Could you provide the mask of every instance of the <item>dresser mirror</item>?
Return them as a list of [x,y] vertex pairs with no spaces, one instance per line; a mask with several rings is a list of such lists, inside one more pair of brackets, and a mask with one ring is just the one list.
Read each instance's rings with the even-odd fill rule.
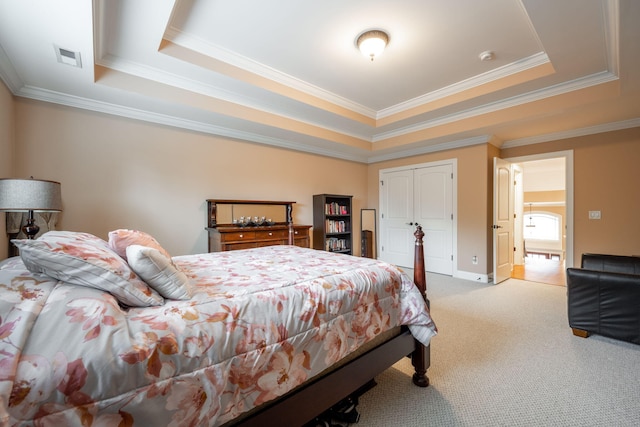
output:
[[207,228],[215,228],[219,226],[246,225],[286,225],[292,222],[292,209],[294,202],[286,201],[233,200],[207,199]]
[[217,220],[219,224],[236,224],[243,218],[264,218],[274,223],[281,223],[286,224],[286,206],[280,205],[252,204],[217,204]]

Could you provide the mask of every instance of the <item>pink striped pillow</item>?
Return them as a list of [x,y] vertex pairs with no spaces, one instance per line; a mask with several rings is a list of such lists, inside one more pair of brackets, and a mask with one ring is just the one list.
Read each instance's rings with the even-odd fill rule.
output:
[[128,246],[137,245],[148,247],[156,249],[168,258],[171,259],[170,254],[160,245],[156,239],[147,233],[137,230],[120,229],[109,232],[108,237],[109,237],[108,242],[110,248],[124,259],[127,260],[126,249]]

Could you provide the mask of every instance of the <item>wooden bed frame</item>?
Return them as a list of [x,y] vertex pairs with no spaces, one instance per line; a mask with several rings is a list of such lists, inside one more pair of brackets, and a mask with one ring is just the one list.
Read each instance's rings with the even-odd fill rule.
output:
[[[230,425],[254,426],[279,425],[302,426],[344,399],[357,392],[368,388],[374,377],[390,367],[404,357],[411,357],[414,370],[412,381],[417,386],[426,387],[430,384],[426,373],[430,363],[430,347],[426,347],[413,338],[407,327],[402,327],[401,333],[336,369],[287,394],[270,405],[265,403],[265,407]],[[426,294],[426,283],[423,241],[424,233],[419,225],[415,231],[414,272],[414,281],[429,306],[429,301]]]

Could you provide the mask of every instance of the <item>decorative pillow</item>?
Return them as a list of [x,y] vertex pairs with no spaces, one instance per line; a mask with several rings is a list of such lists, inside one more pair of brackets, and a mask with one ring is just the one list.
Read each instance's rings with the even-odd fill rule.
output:
[[126,253],[129,265],[133,271],[137,273],[147,284],[165,298],[182,300],[191,298],[192,293],[189,280],[185,274],[175,265],[171,259],[167,257],[158,250],[154,248],[138,245],[131,245],[126,248]]
[[147,233],[141,231],[124,229],[120,229],[109,232],[108,246],[119,255],[126,260],[127,259],[126,248],[131,245],[138,245],[145,246],[157,249],[159,251],[168,258],[171,258],[170,254],[157,242],[157,240]]
[[108,243],[97,237],[87,233],[64,231],[49,231],[36,240],[11,240],[19,247],[22,260],[29,271],[44,274],[70,284],[91,287],[109,292],[119,300],[122,304],[135,307],[160,305],[164,303],[162,297],[149,287],[133,272],[125,261],[108,247]]

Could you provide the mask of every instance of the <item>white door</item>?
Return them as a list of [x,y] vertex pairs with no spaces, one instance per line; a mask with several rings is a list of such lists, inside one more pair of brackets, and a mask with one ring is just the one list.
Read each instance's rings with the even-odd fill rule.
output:
[[432,272],[448,275],[453,275],[453,230],[452,165],[447,164],[422,168],[414,170],[414,213],[414,220],[421,225],[424,232],[424,249],[426,270]]
[[415,229],[413,223],[414,207],[413,202],[414,182],[412,169],[397,172],[385,173],[381,175],[380,189],[381,219],[380,230],[381,236],[380,259],[396,265],[413,268],[414,246],[414,238],[413,233]]
[[493,231],[493,281],[495,285],[507,279],[511,276],[513,258],[513,214],[514,210],[513,195],[514,193],[512,184],[513,180],[511,163],[501,159],[494,157],[494,166],[493,223],[492,227]]
[[514,244],[513,263],[515,265],[520,265],[524,264],[524,240],[523,235],[524,221],[523,223],[524,213],[523,208],[524,204],[523,181],[523,174],[522,167],[516,164],[512,164],[512,169],[514,185],[514,209],[513,238]]
[[381,234],[380,259],[398,265],[411,268],[413,264],[414,250],[414,236],[415,226],[419,224],[425,233],[424,242],[425,266],[427,271],[449,275],[453,275],[453,164],[441,165],[382,173],[380,192],[381,216],[380,232]]

